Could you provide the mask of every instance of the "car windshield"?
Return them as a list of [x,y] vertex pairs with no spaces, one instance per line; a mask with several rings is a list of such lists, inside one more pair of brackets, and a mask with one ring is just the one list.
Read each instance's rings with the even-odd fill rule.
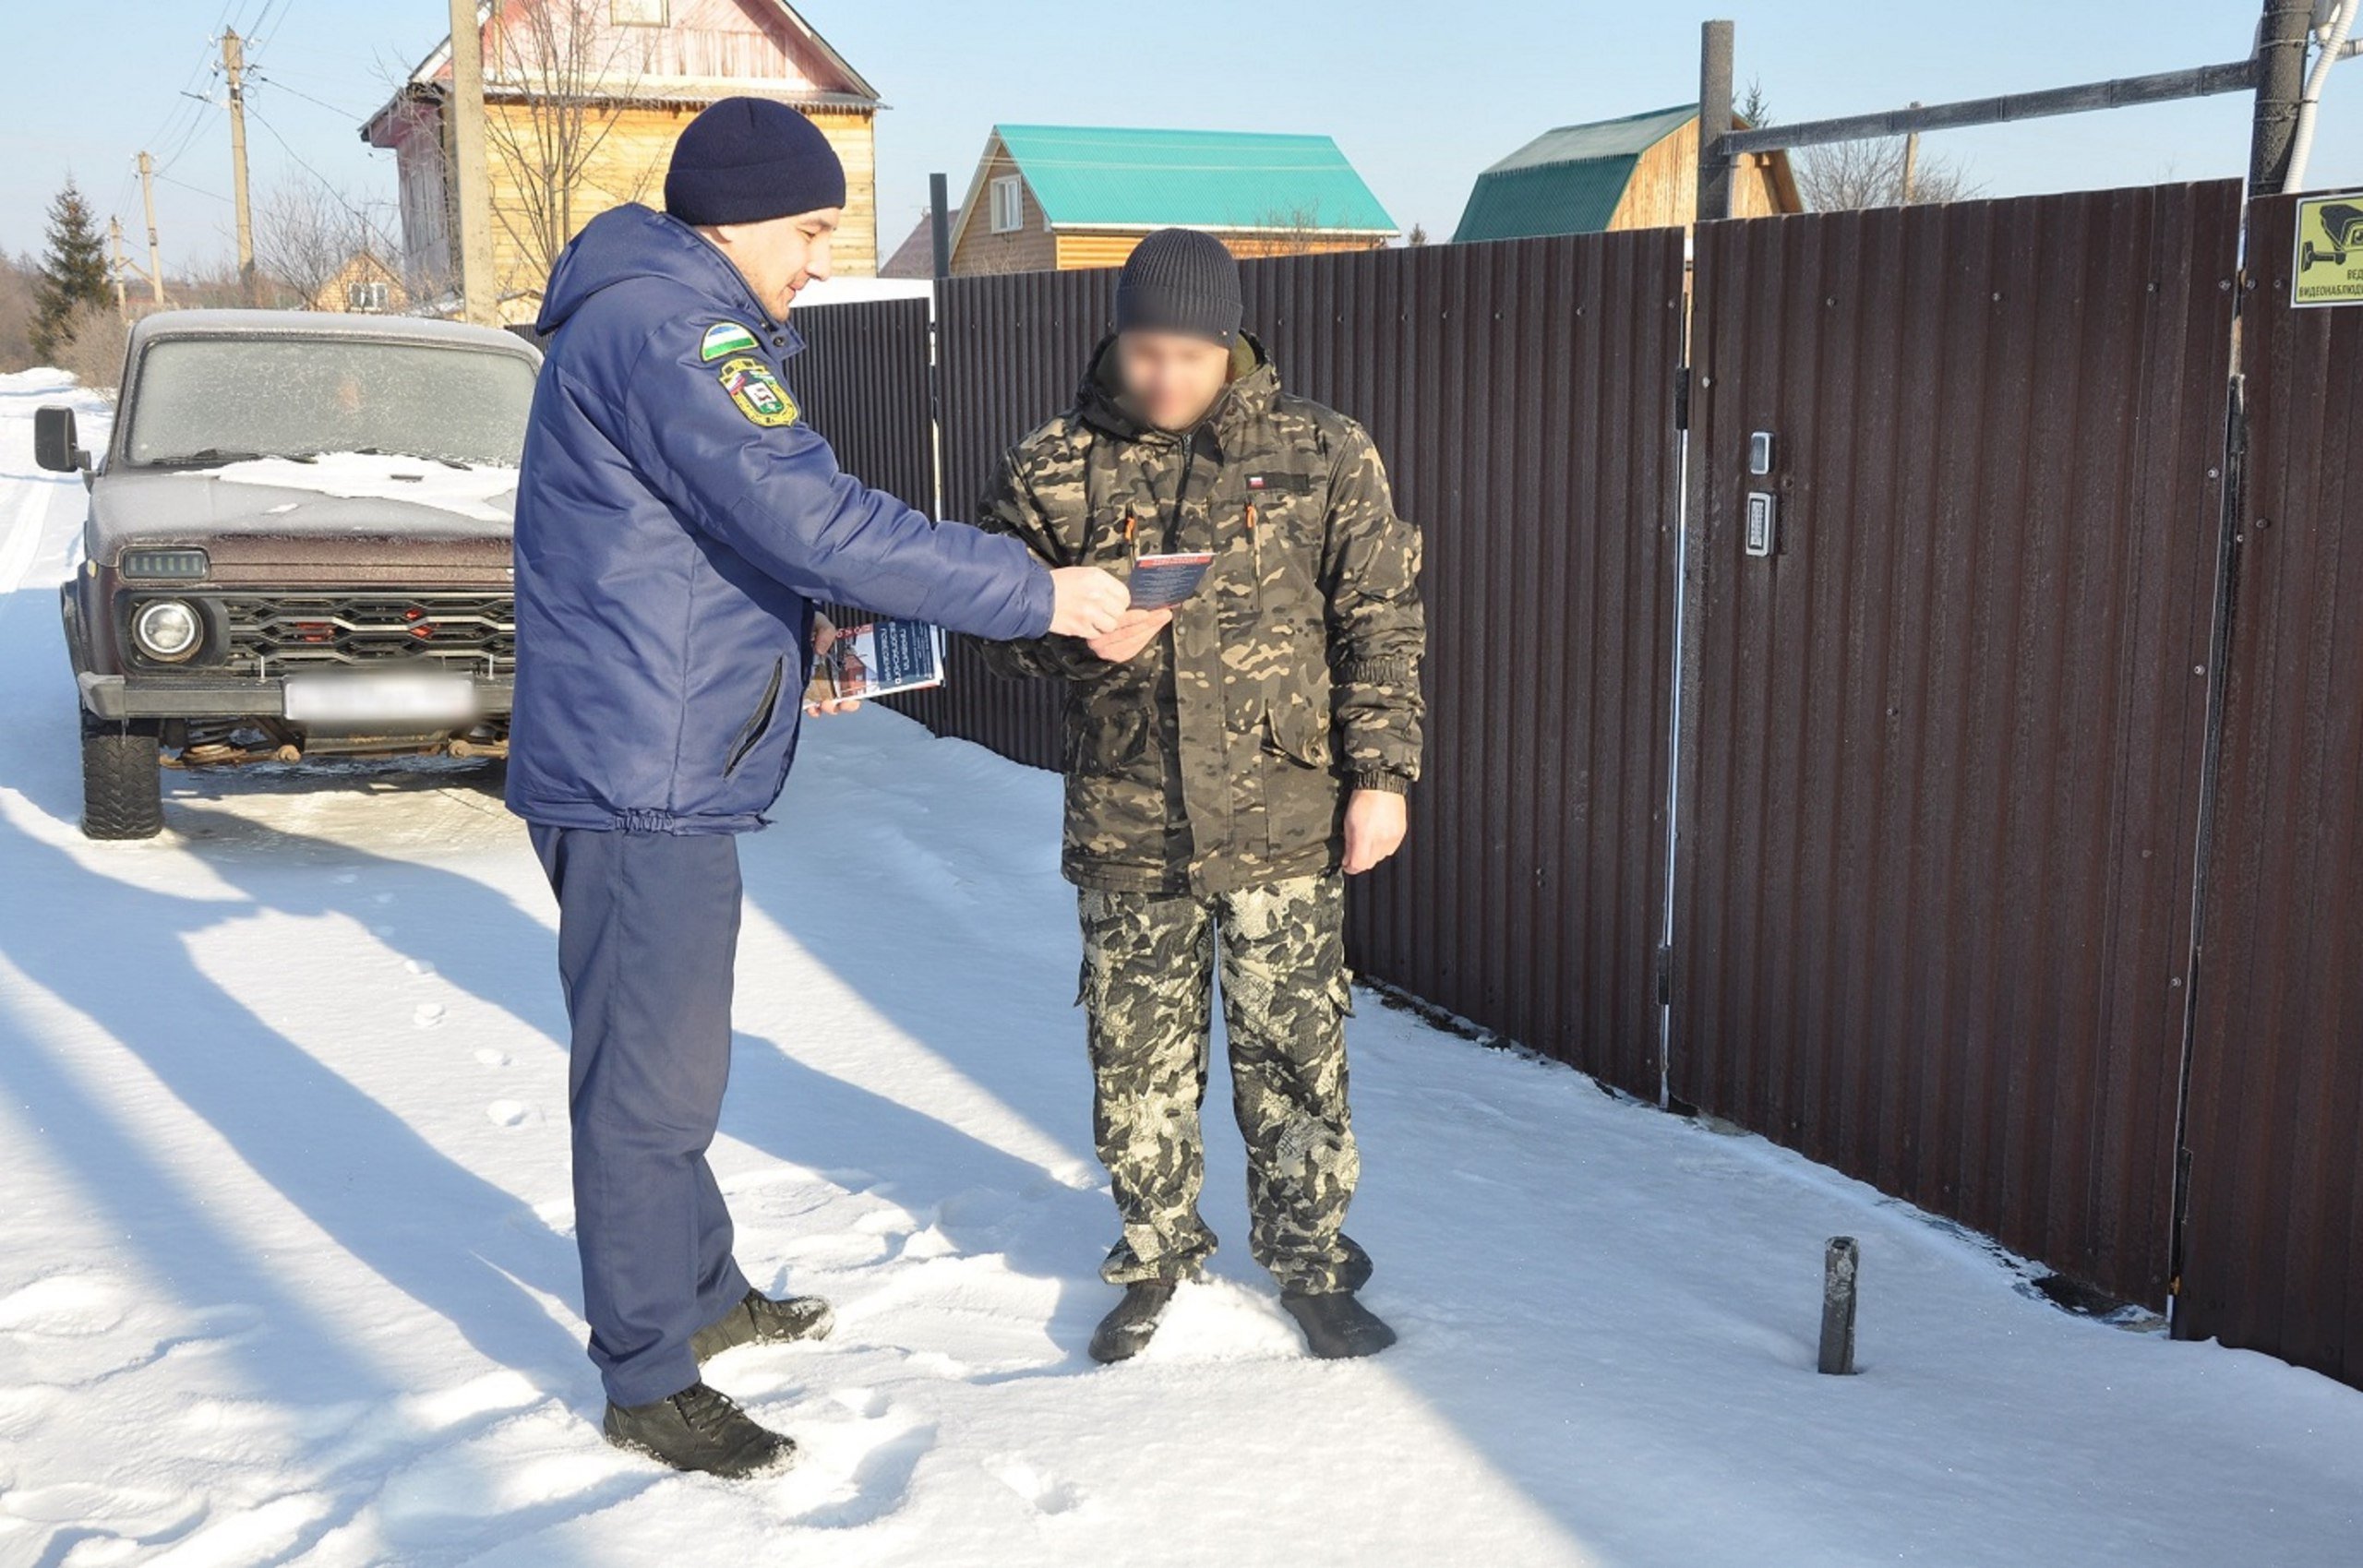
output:
[[534,378],[534,366],[522,356],[491,350],[350,337],[290,336],[166,338],[149,346],[141,359],[125,450],[132,465],[213,464],[259,457],[307,458],[329,452],[372,451],[471,465],[518,463]]

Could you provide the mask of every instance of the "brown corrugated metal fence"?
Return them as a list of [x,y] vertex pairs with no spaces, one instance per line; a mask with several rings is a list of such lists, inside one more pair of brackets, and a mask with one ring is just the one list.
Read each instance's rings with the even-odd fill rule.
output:
[[787,366],[805,419],[829,440],[843,470],[931,515],[936,503],[931,424],[933,417],[929,344],[930,304],[923,298],[865,301],[799,310],[795,320],[807,346]]
[[2191,1167],[2177,1334],[2264,1349],[2363,1386],[2363,307],[2292,308],[2296,202],[2263,200],[2252,208],[2241,349],[2249,419],[2219,787],[2212,820],[2186,1137]]
[[[2127,1298],[2163,1306],[2167,1291],[2174,1144],[2217,541],[2239,192],[2229,183],[1703,225],[1697,245],[1691,598],[1697,640],[1685,716],[1671,1081],[1675,1094]],[[1779,551],[1758,559],[1743,553],[1743,496],[1755,488],[1779,498]],[[1749,437],[1772,435],[1772,473],[1749,476]]]

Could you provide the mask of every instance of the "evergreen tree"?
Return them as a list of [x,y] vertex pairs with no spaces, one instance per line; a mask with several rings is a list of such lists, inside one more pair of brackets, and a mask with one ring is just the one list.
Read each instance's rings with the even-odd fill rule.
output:
[[108,263],[88,204],[70,179],[49,208],[46,250],[42,259],[36,283],[35,312],[30,336],[36,361],[54,364],[69,339],[71,319],[81,306],[108,305],[112,296]]

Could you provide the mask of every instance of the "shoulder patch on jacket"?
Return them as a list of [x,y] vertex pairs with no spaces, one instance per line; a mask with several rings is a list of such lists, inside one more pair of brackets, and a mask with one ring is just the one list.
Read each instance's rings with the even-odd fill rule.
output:
[[701,359],[709,363],[734,354],[754,353],[759,347],[758,340],[751,330],[736,322],[724,321],[714,324],[706,329],[701,343]]
[[777,427],[795,424],[799,412],[790,394],[767,365],[753,357],[737,357],[725,362],[718,373],[719,383],[749,421],[762,427]]

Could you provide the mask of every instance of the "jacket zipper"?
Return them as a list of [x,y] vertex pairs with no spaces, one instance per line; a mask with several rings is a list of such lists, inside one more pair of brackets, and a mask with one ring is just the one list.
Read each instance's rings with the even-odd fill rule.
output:
[[738,732],[724,771],[725,779],[732,776],[763,737],[774,714],[784,681],[785,661],[784,656],[775,661],[774,669],[756,708]]

